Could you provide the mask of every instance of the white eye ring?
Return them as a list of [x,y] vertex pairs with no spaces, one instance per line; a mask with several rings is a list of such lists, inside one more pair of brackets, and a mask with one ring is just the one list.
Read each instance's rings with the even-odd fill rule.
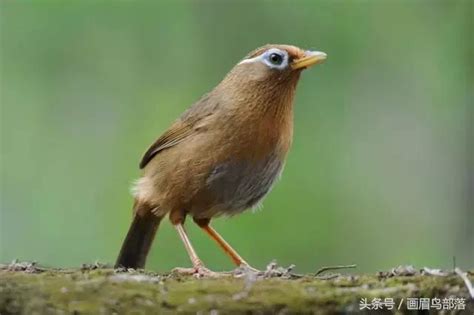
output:
[[[274,48],[268,50],[263,54],[262,55],[262,59],[264,63],[268,66],[273,69],[277,69],[281,70],[286,68],[288,65],[288,53],[285,51]],[[273,59],[273,58],[277,58],[278,59]]]
[[[276,48],[271,48],[262,54],[252,58],[242,60],[239,64],[251,63],[256,62],[261,62],[268,66],[269,68],[274,69],[282,70],[288,67],[288,54],[285,50],[281,50]],[[274,56],[275,55],[280,56],[281,58],[281,62],[276,63],[271,60]]]

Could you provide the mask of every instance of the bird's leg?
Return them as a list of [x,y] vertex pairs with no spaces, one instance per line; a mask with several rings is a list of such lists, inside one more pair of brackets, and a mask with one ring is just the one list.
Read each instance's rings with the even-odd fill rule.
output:
[[184,228],[183,224],[180,222],[174,225],[184,245],[193,266],[193,268],[176,268],[172,271],[179,273],[187,274],[191,275],[195,275],[199,277],[204,276],[210,276],[215,277],[220,274],[213,272],[206,268],[194,249]]
[[237,251],[232,248],[216,230],[209,225],[210,219],[194,219],[195,223],[211,237],[231,259],[236,266],[240,267],[244,267],[252,271],[257,272],[259,271],[248,264],[237,252]]
[[186,232],[183,225],[180,223],[175,225],[175,227],[183,243],[191,261],[194,268],[198,269],[199,268],[204,267],[204,266],[201,260],[198,256],[192,245]]

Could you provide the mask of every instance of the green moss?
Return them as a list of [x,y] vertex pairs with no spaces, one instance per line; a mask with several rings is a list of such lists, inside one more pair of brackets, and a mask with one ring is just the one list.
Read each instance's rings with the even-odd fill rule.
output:
[[[442,277],[423,275],[383,277],[376,275],[344,276],[340,275],[328,280],[319,279],[309,275],[296,279],[257,277],[249,274],[237,279],[232,276],[214,279],[200,279],[171,275],[160,275],[144,272],[130,272],[118,273],[110,269],[54,270],[44,270],[14,271],[3,268],[0,272],[0,314],[120,314],[193,313],[204,311],[218,310],[220,314],[245,313],[271,314],[281,311],[292,313],[328,313],[358,310],[360,298],[389,297],[396,299],[410,297],[443,297],[447,296],[466,297],[468,293],[462,280],[455,275]],[[466,306],[472,311],[474,307],[472,301]]]

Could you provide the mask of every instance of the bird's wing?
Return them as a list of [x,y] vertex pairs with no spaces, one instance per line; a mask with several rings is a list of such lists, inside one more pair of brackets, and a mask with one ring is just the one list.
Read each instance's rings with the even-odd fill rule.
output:
[[212,104],[209,100],[208,96],[206,95],[183,113],[181,117],[151,145],[145,153],[139,165],[140,169],[142,169],[148,164],[150,160],[160,152],[176,145],[183,141],[191,135],[201,131],[210,119],[209,119],[215,112],[219,104]]
[[165,149],[173,146],[177,144],[191,134],[192,134],[193,130],[190,126],[182,122],[177,121],[160,137],[151,145],[145,153],[139,165],[140,169],[144,168],[153,157],[161,151]]

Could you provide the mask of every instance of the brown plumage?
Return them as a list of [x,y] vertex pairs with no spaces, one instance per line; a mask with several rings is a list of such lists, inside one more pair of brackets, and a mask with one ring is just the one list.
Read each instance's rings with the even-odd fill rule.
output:
[[211,219],[220,215],[233,215],[258,204],[271,188],[281,171],[292,141],[293,119],[293,102],[296,86],[302,70],[312,65],[322,62],[326,57],[325,53],[305,51],[290,45],[266,45],[251,52],[245,59],[238,63],[216,87],[189,108],[171,126],[145,153],[140,164],[143,172],[134,189],[135,200],[134,219],[117,261],[116,266],[142,268],[161,218],[167,214],[181,237],[193,263],[192,273],[208,273],[192,247],[183,226],[187,214],[218,243],[237,265],[249,265],[208,225]]

